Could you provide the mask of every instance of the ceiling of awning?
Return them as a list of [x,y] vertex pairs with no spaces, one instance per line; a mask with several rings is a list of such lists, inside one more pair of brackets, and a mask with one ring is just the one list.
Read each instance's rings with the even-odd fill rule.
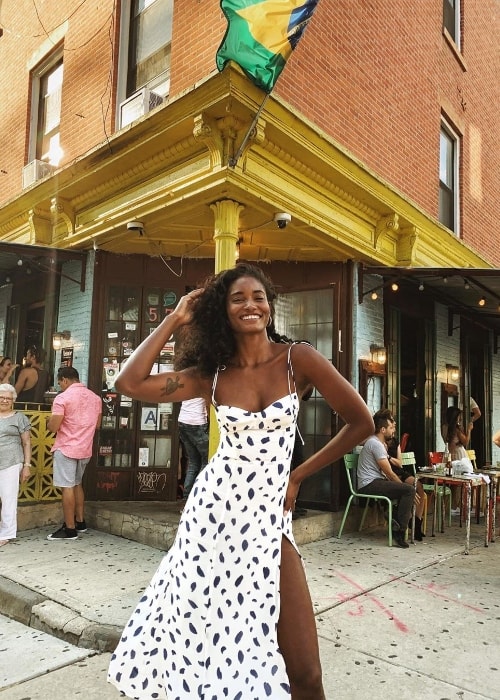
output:
[[84,278],[87,253],[81,251],[67,250],[62,250],[50,247],[0,242],[0,285],[15,281],[20,276],[37,272],[60,274],[60,263],[71,260],[81,261],[80,279],[69,278],[84,287]]
[[[456,313],[461,314],[495,331],[500,334],[500,270],[493,268],[418,268],[374,267],[360,266],[359,285],[360,292],[359,301],[365,299],[374,290],[362,282],[365,275],[378,275],[384,278],[379,288],[384,288],[399,280],[414,284],[416,293],[420,291],[432,294],[437,302],[446,305]],[[478,303],[484,298],[484,306]]]

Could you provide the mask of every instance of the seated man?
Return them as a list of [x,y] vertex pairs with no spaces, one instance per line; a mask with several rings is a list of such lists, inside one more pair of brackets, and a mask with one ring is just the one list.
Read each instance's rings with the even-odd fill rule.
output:
[[411,514],[412,507],[415,496],[415,490],[411,484],[402,482],[392,469],[389,461],[386,442],[395,434],[395,422],[389,410],[380,410],[374,414],[375,434],[366,440],[359,456],[357,471],[358,492],[362,494],[381,495],[398,501],[396,520],[392,522],[395,542],[400,548],[408,548],[408,544],[405,540],[405,534]]
[[[386,441],[389,462],[393,472],[399,477],[402,482],[410,484],[415,487],[415,478],[412,466],[403,466],[402,459],[401,450],[397,436],[395,434],[392,438]],[[421,541],[425,535],[422,530],[423,523],[422,520],[426,497],[422,483],[418,481],[416,487],[417,498],[415,500],[415,528],[414,537],[416,541]],[[396,429],[396,422],[394,426]]]

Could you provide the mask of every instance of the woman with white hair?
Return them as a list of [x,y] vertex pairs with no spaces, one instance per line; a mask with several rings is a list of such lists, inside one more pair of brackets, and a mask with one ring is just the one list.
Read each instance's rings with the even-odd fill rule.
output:
[[13,407],[17,394],[12,384],[2,383],[0,387],[0,499],[1,503],[0,520],[0,547],[7,544],[11,539],[15,539],[17,534],[17,501],[20,481],[25,482],[30,477],[31,446],[30,431],[31,427],[28,418],[22,413],[15,411]]

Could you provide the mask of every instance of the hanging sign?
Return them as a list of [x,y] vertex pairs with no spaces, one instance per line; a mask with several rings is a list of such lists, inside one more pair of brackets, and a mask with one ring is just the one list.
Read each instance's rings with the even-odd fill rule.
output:
[[73,347],[63,347],[61,350],[61,366],[72,367],[73,363],[74,349]]

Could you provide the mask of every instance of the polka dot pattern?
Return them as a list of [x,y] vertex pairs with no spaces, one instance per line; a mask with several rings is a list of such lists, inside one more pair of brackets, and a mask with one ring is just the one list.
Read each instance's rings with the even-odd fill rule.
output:
[[108,679],[129,697],[141,700],[266,700],[289,700],[291,696],[287,673],[277,642],[277,623],[279,615],[279,575],[282,536],[287,537],[294,545],[291,514],[283,515],[283,503],[288,482],[299,404],[297,394],[291,393],[259,412],[250,412],[237,407],[216,406],[220,436],[218,450],[205,469],[199,474],[182,514],[175,542],[164,558],[128,623],[111,661]]

